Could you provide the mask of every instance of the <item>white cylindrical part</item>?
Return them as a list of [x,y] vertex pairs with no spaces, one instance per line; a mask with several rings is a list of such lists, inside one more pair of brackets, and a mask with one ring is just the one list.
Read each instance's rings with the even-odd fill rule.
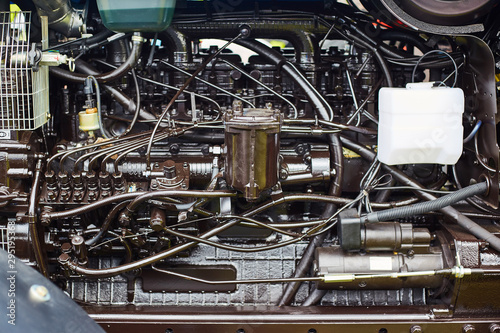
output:
[[82,111],[80,112],[79,113],[79,129],[85,132],[89,131],[93,131],[99,129],[98,113],[87,113],[86,111]]

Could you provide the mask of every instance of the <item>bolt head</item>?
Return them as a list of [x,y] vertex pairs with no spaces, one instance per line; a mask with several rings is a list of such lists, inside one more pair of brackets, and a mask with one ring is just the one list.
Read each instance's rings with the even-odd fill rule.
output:
[[489,332],[492,333],[500,333],[500,325],[498,324],[491,324],[489,328]]
[[475,325],[468,324],[466,325],[464,325],[462,331],[464,333],[471,333],[476,332],[476,330],[474,326]]
[[423,332],[421,326],[417,325],[413,325],[410,329],[410,333],[421,333]]
[[46,302],[50,300],[50,294],[48,290],[45,286],[35,284],[30,287],[29,295],[32,302],[40,303],[42,302]]

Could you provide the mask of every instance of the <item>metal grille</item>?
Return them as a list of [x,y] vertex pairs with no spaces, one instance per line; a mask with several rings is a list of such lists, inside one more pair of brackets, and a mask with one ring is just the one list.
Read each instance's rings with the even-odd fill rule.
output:
[[31,12],[0,12],[0,28],[1,32],[0,49],[0,129],[9,130],[27,130],[36,129],[47,122],[49,110],[48,91],[48,68],[42,65],[37,72],[30,67],[29,61],[30,42],[29,38],[30,32]]

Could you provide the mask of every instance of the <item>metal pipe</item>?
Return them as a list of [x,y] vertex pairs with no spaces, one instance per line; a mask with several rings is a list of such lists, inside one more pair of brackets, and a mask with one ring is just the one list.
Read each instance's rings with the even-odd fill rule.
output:
[[225,191],[192,191],[189,190],[185,191],[167,191],[145,192],[145,191],[125,193],[113,196],[75,208],[58,212],[52,212],[44,214],[43,217],[50,220],[60,219],[82,214],[105,206],[117,202],[134,199],[141,197],[141,202],[152,198],[142,198],[143,195],[151,194],[153,198],[155,195],[153,194],[162,193],[158,196],[169,197],[225,197],[236,196],[237,192]]
[[45,260],[44,254],[42,250],[42,247],[38,233],[38,227],[36,209],[38,205],[38,197],[40,186],[40,182],[42,170],[42,161],[38,160],[36,165],[36,169],[33,183],[30,195],[30,198],[28,208],[28,213],[29,229],[34,252],[36,261],[38,265],[40,271],[46,278],[48,275],[47,264]]
[[[278,205],[296,201],[306,201],[323,202],[330,203],[338,205],[344,205],[352,203],[352,199],[333,196],[324,195],[316,194],[293,194],[289,195],[286,195],[273,201],[267,202],[249,210],[244,213],[243,216],[252,216]],[[407,199],[398,201],[380,203],[372,203],[373,208],[381,209],[398,207],[405,206],[411,204],[416,203],[419,199],[415,197]]]
[[84,23],[81,13],[73,8],[69,0],[33,0],[38,12],[39,16],[47,16],[49,25],[50,28],[59,32],[68,37],[80,37],[82,32],[81,29]]
[[99,73],[96,69],[90,70],[88,64],[84,61],[78,58],[75,62],[77,70],[86,74],[72,73],[57,67],[51,67],[50,71],[57,76],[70,81],[80,83],[84,83],[88,75],[94,75],[96,79],[99,83],[106,83],[111,82],[127,74],[129,70],[135,66],[139,58],[141,50],[140,46],[143,44],[143,39],[140,34],[132,36],[133,46],[130,55],[125,62],[115,69],[106,73]]
[[[186,250],[198,244],[198,242],[192,241],[191,242],[183,243],[148,257],[133,262],[110,268],[96,269],[91,269],[82,267],[70,261],[65,262],[61,262],[61,264],[77,273],[90,277],[96,278],[109,277],[124,273],[125,272],[144,267],[155,263],[156,262],[169,257]],[[239,221],[232,221],[218,226],[199,236],[202,239],[208,239],[239,223]]]
[[92,238],[88,240],[84,241],[87,246],[91,246],[95,244],[105,235],[109,228],[113,219],[121,209],[122,209],[130,202],[128,201],[123,201],[118,204],[110,210],[97,234]]
[[361,218],[367,222],[391,221],[398,218],[402,218],[425,213],[441,209],[448,206],[475,195],[485,194],[488,189],[488,183],[477,183],[479,184],[474,184],[434,200],[420,203],[414,205],[386,210],[370,213]]
[[[120,105],[131,112],[135,112],[136,105],[134,101],[129,97],[119,90],[107,84],[103,84],[102,86],[104,90],[110,94]],[[51,74],[65,80],[72,82],[79,82],[81,83],[79,78],[78,78],[72,73],[66,70],[56,67],[50,67],[49,70]],[[78,70],[88,75],[99,75],[100,72],[82,60],[79,59],[79,63]],[[155,120],[156,117],[142,108],[141,107],[139,116],[143,119],[148,120]]]
[[294,104],[284,97],[258,80],[252,77],[252,76],[242,69],[228,61],[224,59],[220,59],[219,61],[221,61],[228,65],[232,68],[236,70],[255,83],[267,90],[272,94],[276,96],[284,101],[288,104],[289,104],[292,109],[294,112],[294,119],[298,118],[298,113],[297,109]]
[[126,208],[129,213],[133,212],[144,202],[152,199],[156,197],[186,197],[211,198],[230,197],[234,197],[238,194],[233,191],[225,191],[221,190],[217,191],[198,191],[194,190],[186,191],[181,191],[164,190],[160,191],[148,192],[136,197]]
[[[199,81],[207,85],[228,95],[236,99],[240,100],[244,103],[248,104],[251,108],[256,108],[255,105],[243,98],[230,92],[229,91],[209,82],[197,76],[194,76],[194,79]],[[161,59],[161,63],[162,63],[187,76],[191,78],[192,74],[166,61],[162,60]]]
[[279,283],[294,282],[317,281],[322,281],[324,277],[307,277],[299,278],[295,277],[289,278],[263,279],[232,280],[211,281],[179,273],[161,269],[152,266],[153,270],[167,274],[198,282],[211,285],[236,284],[244,284],[267,283]]

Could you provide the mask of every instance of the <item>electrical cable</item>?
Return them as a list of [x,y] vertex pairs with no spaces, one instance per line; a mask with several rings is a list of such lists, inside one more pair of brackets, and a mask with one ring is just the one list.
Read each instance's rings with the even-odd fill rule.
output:
[[[448,206],[440,209],[443,214],[451,219],[464,228],[470,233],[479,239],[482,239],[488,242],[493,249],[500,251],[500,239],[485,229],[462,214],[453,207]],[[400,170],[394,167],[383,164],[382,167],[394,177],[398,181],[407,186],[423,188],[423,186],[405,174]],[[375,158],[376,154],[364,146],[353,141],[343,136],[341,138],[344,145],[350,149],[357,153],[365,159],[372,160]],[[431,194],[418,190],[414,190],[415,194],[420,198],[427,201],[438,199]]]
[[292,109],[294,113],[294,117],[293,118],[297,119],[298,117],[298,111],[294,104],[287,99],[264,84],[260,81],[254,78],[243,70],[237,66],[224,59],[219,59],[219,61],[221,61],[228,65],[242,74],[253,82],[257,84],[284,101],[288,104],[289,104]]
[[101,100],[99,83],[98,83],[96,79],[93,75],[90,75],[86,77],[92,80],[96,90],[96,99],[98,118],[99,129],[101,133],[101,134],[105,139],[109,139],[110,137],[106,130],[105,129],[102,120]]
[[97,233],[94,237],[90,239],[85,241],[85,245],[90,246],[94,245],[95,244],[105,235],[109,228],[113,220],[121,209],[123,209],[130,201],[131,200],[126,200],[121,202],[116,205],[110,210],[103,223],[101,227]]
[[431,50],[420,57],[416,63],[413,69],[412,76],[412,83],[414,82],[415,78],[415,74],[418,67],[421,61],[422,60],[427,56],[431,54],[437,54],[435,53],[443,54],[450,58],[453,64],[455,70],[454,71],[455,74],[453,83],[452,88],[454,88],[457,82],[458,76],[458,69],[457,64],[452,56],[448,53],[444,51],[440,50]]
[[[205,80],[200,77],[196,76],[194,78],[199,81],[213,88],[222,92],[227,95],[239,100],[246,104],[247,104],[252,108],[256,108],[255,105],[248,101],[244,98],[234,94],[225,89],[224,89],[219,86]],[[191,76],[192,74],[186,71],[185,71],[178,67],[166,61],[162,60],[160,62],[187,76]]]
[[487,170],[490,172],[495,173],[500,172],[500,171],[491,167],[484,162],[482,157],[479,152],[478,143],[478,137],[479,131],[476,131],[475,135],[474,133],[474,144],[476,160]]
[[[138,79],[147,82],[160,86],[170,89],[178,91],[180,88],[170,85],[153,80],[139,75],[136,75]],[[221,110],[221,106],[214,100],[206,96],[185,89],[184,92],[188,93],[189,94],[194,94],[196,97],[204,99],[212,103],[216,106],[219,111]],[[117,66],[115,66],[104,61],[97,59],[96,62],[103,64],[112,68],[117,68]],[[155,119],[153,120],[146,120],[141,122],[156,122],[157,120]],[[131,121],[125,119],[122,121]]]
[[480,120],[478,120],[475,125],[471,132],[470,133],[463,141],[464,145],[465,144],[472,140],[476,134],[479,130],[482,124],[482,121]]
[[161,122],[165,117],[170,108],[183,91],[197,76],[206,66],[226,48],[243,35],[240,33],[229,42],[228,42],[216,52],[210,55],[195,71],[186,81],[183,85],[177,92],[167,105],[162,113],[159,118],[157,123],[154,128],[151,135],[149,143],[147,147],[146,156],[146,160],[147,170],[150,170],[151,152],[152,147],[153,143],[153,139],[160,126]]
[[132,121],[123,133],[118,136],[122,137],[120,136],[125,136],[132,130],[136,123],[139,117],[141,108],[140,105],[141,102],[140,89],[135,70],[132,67],[131,70],[132,76],[136,90],[136,102],[134,115]]
[[373,222],[390,221],[401,218],[422,214],[427,212],[434,211],[450,206],[455,203],[475,195],[485,194],[488,190],[489,187],[487,183],[483,182],[483,183],[474,184],[436,199],[404,207],[370,213],[360,218],[364,221],[369,223]]

